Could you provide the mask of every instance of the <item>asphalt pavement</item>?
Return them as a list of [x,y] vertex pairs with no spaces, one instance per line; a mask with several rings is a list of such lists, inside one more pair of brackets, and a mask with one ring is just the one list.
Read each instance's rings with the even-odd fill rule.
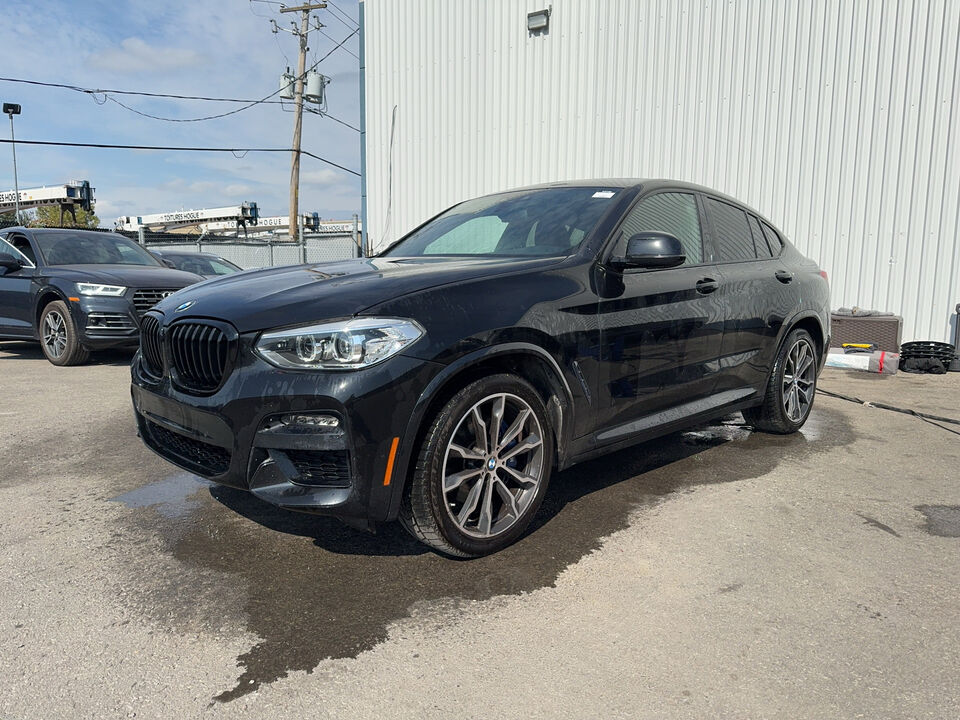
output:
[[[242,492],[210,485],[163,462],[138,442],[130,406],[128,353],[99,354],[81,368],[55,368],[30,344],[0,342],[0,718],[313,718],[960,718],[960,427],[820,395],[804,431],[788,438],[753,433],[737,414],[712,425],[647,443],[557,474],[532,532],[508,550],[478,561],[453,561],[429,552],[395,526],[368,535],[328,519],[279,511]],[[949,417],[960,418],[960,376],[881,376],[827,369],[820,385],[831,392]]]

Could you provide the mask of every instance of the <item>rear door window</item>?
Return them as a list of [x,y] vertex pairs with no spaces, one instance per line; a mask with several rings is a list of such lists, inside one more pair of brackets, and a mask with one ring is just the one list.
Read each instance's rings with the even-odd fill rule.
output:
[[747,214],[741,209],[722,201],[707,196],[705,200],[713,231],[715,245],[721,262],[733,262],[757,259],[757,255],[754,246],[753,238],[747,218]]

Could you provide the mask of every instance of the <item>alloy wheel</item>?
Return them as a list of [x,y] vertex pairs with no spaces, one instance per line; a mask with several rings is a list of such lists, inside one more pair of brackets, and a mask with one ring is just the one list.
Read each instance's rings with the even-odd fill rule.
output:
[[786,357],[782,383],[782,401],[786,416],[794,423],[801,422],[806,416],[813,401],[816,377],[815,352],[809,342],[805,339],[799,339],[791,348]]
[[543,433],[539,419],[528,403],[518,396],[508,393],[498,393],[484,398],[471,407],[461,418],[446,447],[442,476],[444,503],[452,520],[463,533],[472,537],[489,538],[505,533],[522,517],[535,498],[544,473],[544,456]]
[[42,338],[44,346],[48,354],[53,358],[60,358],[63,354],[67,345],[67,335],[66,322],[63,316],[57,310],[51,310],[45,315],[43,325]]

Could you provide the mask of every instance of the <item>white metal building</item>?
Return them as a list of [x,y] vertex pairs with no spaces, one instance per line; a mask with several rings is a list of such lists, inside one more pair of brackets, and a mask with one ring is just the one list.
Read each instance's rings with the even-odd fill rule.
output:
[[[374,247],[381,247],[450,204],[476,195],[551,180],[594,177],[668,177],[706,185],[741,199],[774,220],[795,244],[829,272],[835,305],[892,311],[904,316],[904,339],[951,339],[960,281],[960,0],[403,0],[362,0],[365,205],[364,224]],[[547,30],[528,32],[528,13],[550,8]]]

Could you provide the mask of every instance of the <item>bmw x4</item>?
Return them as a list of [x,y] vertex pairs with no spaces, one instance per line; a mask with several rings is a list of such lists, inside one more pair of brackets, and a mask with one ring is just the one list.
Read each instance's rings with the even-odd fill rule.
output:
[[144,314],[139,352],[132,365],[132,392],[139,432],[147,446],[179,467],[291,510],[332,514],[365,529],[397,518],[417,538],[445,555],[469,557],[495,552],[521,537],[544,498],[551,475],[578,462],[740,410],[759,431],[793,433],[808,419],[829,340],[827,275],[789,243],[771,222],[747,206],[706,188],[662,180],[592,180],[519,189],[462,202],[425,223],[374,257],[336,263],[268,269],[224,277],[177,293]]

